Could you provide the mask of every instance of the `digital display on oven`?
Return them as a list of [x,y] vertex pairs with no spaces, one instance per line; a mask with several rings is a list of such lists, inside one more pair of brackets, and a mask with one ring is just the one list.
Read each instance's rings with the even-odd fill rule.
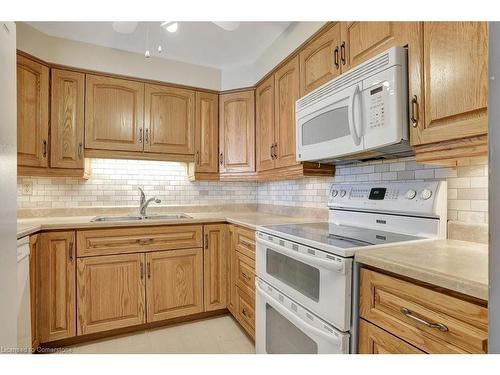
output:
[[369,199],[372,200],[383,200],[385,196],[387,188],[373,188],[370,190]]
[[384,87],[380,86],[376,88],[371,90],[370,93],[370,95],[373,95],[382,91],[384,89],[382,88]]

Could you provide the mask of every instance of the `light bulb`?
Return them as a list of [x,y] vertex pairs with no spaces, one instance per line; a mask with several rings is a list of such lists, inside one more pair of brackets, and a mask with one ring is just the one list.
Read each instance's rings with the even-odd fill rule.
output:
[[178,29],[178,23],[174,21],[166,21],[162,23],[161,26],[171,33],[173,33],[177,31]]
[[162,52],[162,46],[160,45],[158,45],[158,50],[157,50],[160,55]]
[[150,57],[150,52],[151,51],[147,50],[145,52],[145,57],[148,58]]

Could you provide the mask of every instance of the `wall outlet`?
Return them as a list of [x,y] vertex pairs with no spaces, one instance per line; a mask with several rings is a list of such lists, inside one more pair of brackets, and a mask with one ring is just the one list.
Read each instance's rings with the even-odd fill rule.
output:
[[29,180],[30,181],[24,181],[22,184],[22,195],[33,195],[33,181]]

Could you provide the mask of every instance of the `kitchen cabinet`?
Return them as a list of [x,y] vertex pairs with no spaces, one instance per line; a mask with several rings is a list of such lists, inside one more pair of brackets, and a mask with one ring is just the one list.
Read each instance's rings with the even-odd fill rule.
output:
[[160,85],[145,84],[145,114],[144,137],[144,151],[151,152],[170,154],[194,154],[195,91]]
[[423,22],[422,71],[422,94],[412,96],[414,101],[413,110],[421,108],[417,116],[413,116],[411,131],[412,143],[416,148],[417,160],[421,162],[478,155],[487,153],[487,111],[488,89],[487,67],[488,53],[488,30],[486,22]]
[[194,163],[189,163],[188,170],[189,175],[192,180],[219,180],[218,167],[218,151],[219,145],[218,132],[219,108],[218,99],[218,95],[214,93],[200,92],[196,92],[195,119],[195,133],[194,137],[195,145],[195,159]]
[[40,273],[38,264],[39,260],[40,244],[40,239],[41,237],[38,233],[29,237],[29,245],[30,249],[29,260],[30,296],[31,327],[32,342],[31,343],[33,350],[39,346],[38,329],[37,327],[38,323],[38,308],[39,304],[38,300],[39,288],[39,281]]
[[85,147],[91,149],[120,151],[143,151],[144,136],[143,132],[144,110],[144,83],[140,82],[102,76],[87,74],[86,79],[85,124]]
[[275,168],[274,158],[275,160],[274,149],[275,145],[274,108],[275,103],[274,84],[275,86],[274,75],[271,75],[256,88],[255,96],[256,98],[256,149],[257,171],[263,171]]
[[[441,289],[427,286],[368,269],[362,268],[360,274],[360,300],[359,313],[361,318],[360,327],[364,324],[363,319],[423,352],[428,353],[486,353],[488,336],[488,313],[486,302],[476,300],[455,294],[447,294]],[[362,340],[373,340],[368,332],[364,332],[365,336],[360,342],[360,348],[371,346]],[[398,346],[392,346],[396,352],[400,352]]]
[[49,143],[49,68],[45,65],[37,61],[32,60],[18,54],[17,57],[17,151],[18,165],[26,167],[48,167]]
[[54,168],[84,168],[83,141],[84,143],[84,105],[85,83],[85,75],[81,73],[56,69],[51,69],[51,117],[50,166]]
[[227,272],[228,268],[227,263],[227,224],[211,224],[204,226],[204,250],[203,254],[204,262],[204,311],[210,311],[227,308]]
[[147,316],[148,322],[152,322],[203,312],[203,252],[201,248],[195,249],[187,249],[153,252],[146,255],[147,292],[146,296],[147,300]]
[[424,352],[370,323],[362,319],[359,322],[359,340],[358,354],[425,354]]
[[72,337],[76,335],[76,297],[75,272],[76,268],[75,259],[75,232],[69,231],[67,232],[48,232],[40,234],[40,247],[37,253],[39,267],[39,289],[37,295],[38,306],[37,319],[37,335],[41,343]]
[[220,152],[219,156],[220,172],[221,179],[226,177],[230,178],[232,174],[236,174],[240,177],[246,174],[254,175],[255,169],[255,149],[254,90],[248,90],[219,95],[219,148]]
[[305,45],[299,52],[300,78],[300,96],[303,96],[325,83],[338,76],[341,72],[340,62],[341,28],[341,23],[334,23],[312,40]]
[[141,324],[146,322],[145,307],[145,267],[144,254],[128,254],[92,257],[78,259],[77,287],[78,301],[78,335],[82,335],[92,333]]

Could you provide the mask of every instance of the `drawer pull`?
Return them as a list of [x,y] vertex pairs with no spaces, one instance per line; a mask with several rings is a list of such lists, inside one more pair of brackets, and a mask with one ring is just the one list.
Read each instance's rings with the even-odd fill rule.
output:
[[242,310],[242,315],[244,315],[247,319],[251,319],[251,318],[246,309],[244,307]]
[[241,273],[241,274],[243,277],[244,278],[247,280],[251,280],[251,279],[246,273],[242,272]]
[[135,240],[141,245],[146,245],[151,243],[155,240],[152,238],[142,238]]
[[449,328],[445,325],[441,323],[431,323],[424,320],[413,315],[411,310],[408,309],[404,307],[403,306],[400,310],[402,314],[411,319],[426,326],[430,328],[436,328],[443,332],[447,332]]
[[250,247],[254,246],[254,245],[247,241],[240,238],[240,243],[246,246]]

